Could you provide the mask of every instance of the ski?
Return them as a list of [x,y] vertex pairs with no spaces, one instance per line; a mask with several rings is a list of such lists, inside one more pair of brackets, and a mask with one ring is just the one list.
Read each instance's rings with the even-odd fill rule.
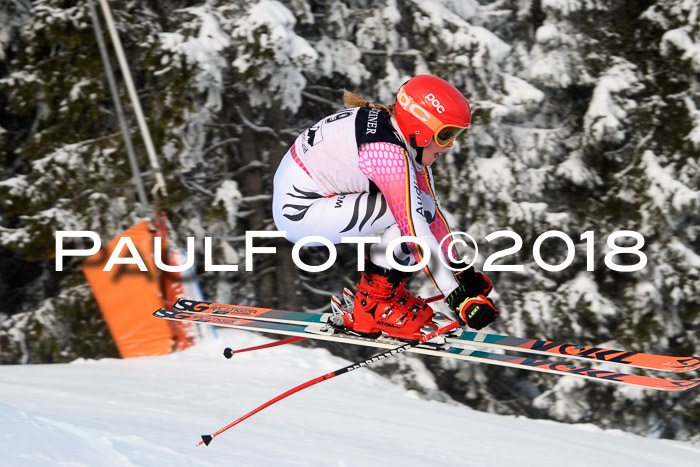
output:
[[273,322],[283,322],[293,324],[320,324],[325,325],[331,313],[311,313],[243,306],[224,304],[212,302],[189,300],[191,299],[180,299],[173,305],[172,309],[176,311],[187,311],[219,316],[232,316],[254,320]]
[[[483,351],[454,347],[442,349],[427,345],[419,345],[408,348],[407,351],[419,354],[450,358],[554,374],[576,376],[591,380],[603,381],[668,391],[681,391],[700,385],[700,378],[683,380],[670,380],[640,375],[628,374],[599,369],[594,369],[572,365],[509,355],[488,353]],[[387,338],[374,339],[342,333],[332,333],[319,323],[309,325],[279,322],[244,319],[231,316],[202,314],[197,312],[160,309],[152,314],[159,318],[178,321],[186,321],[289,336],[295,336],[381,348],[393,348],[406,344],[405,341]]]
[[[527,353],[582,359],[655,370],[682,372],[694,370],[700,368],[700,356],[688,357],[678,357],[610,349],[601,347],[585,346],[552,341],[517,337],[466,330],[460,337],[447,337],[447,342],[453,345],[470,345],[493,349],[509,350]],[[319,324],[324,325],[331,313],[310,313],[223,304],[180,299],[173,306],[174,310],[188,311],[217,316],[234,316],[258,321],[275,322],[304,325]]]

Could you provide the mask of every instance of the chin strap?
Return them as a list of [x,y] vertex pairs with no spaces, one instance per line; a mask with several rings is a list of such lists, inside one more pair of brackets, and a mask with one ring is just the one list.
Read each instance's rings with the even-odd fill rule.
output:
[[416,140],[415,135],[410,135],[409,138],[410,143],[412,147],[416,150],[416,154],[415,158],[416,162],[422,165],[423,165],[422,159],[423,151],[424,147],[419,147]]

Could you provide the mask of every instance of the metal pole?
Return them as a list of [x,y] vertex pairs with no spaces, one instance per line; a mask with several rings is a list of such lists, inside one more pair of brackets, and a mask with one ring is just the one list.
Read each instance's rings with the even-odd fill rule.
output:
[[156,181],[156,185],[154,191],[160,189],[163,195],[167,195],[165,180],[156,155],[155,150],[136,91],[128,65],[119,36],[116,30],[110,8],[106,0],[99,0],[116,54],[120,67],[134,110],[136,117],[155,177]]
[[123,138],[133,176],[133,182],[137,188],[138,196],[140,202],[146,212],[152,211],[150,207],[141,175],[137,162],[130,134],[121,103],[109,57],[104,40],[98,17],[92,0],[87,0],[87,2],[91,16],[96,38],[104,67],[111,95],[116,111],[119,124]]

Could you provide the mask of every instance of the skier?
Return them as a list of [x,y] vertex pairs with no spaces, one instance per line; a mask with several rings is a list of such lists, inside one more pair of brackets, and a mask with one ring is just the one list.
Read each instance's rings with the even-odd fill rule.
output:
[[[435,191],[431,165],[452,146],[454,140],[471,122],[471,112],[467,99],[447,81],[431,75],[419,75],[401,85],[394,105],[375,105],[348,91],[344,93],[345,109],[321,120],[300,134],[281,162],[274,179],[273,215],[276,226],[292,243],[308,235],[319,235],[339,244],[342,237],[362,237],[385,230],[379,242],[372,245],[354,297],[344,311],[344,326],[354,332],[367,334],[382,332],[397,338],[416,339],[454,320],[440,313],[434,313],[431,307],[404,288],[410,274],[392,268],[386,256],[389,243],[401,236],[411,236],[424,241],[430,248],[430,260],[423,270],[442,293],[462,326],[480,329],[491,323],[498,315],[493,303],[487,296],[492,288],[490,279],[471,268],[457,272],[447,266],[455,256],[449,241],[441,242],[450,232]],[[389,253],[398,264],[411,265],[421,261],[426,253],[418,243],[401,243]]]

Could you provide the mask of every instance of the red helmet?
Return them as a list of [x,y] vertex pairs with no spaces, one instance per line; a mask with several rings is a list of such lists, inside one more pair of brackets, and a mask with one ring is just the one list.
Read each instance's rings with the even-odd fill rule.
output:
[[419,75],[406,82],[398,91],[395,112],[397,122],[405,138],[412,144],[422,147],[427,145],[433,136],[438,146],[445,146],[449,144],[465,129],[469,126],[471,119],[471,113],[468,101],[456,88],[443,79],[430,75]]

